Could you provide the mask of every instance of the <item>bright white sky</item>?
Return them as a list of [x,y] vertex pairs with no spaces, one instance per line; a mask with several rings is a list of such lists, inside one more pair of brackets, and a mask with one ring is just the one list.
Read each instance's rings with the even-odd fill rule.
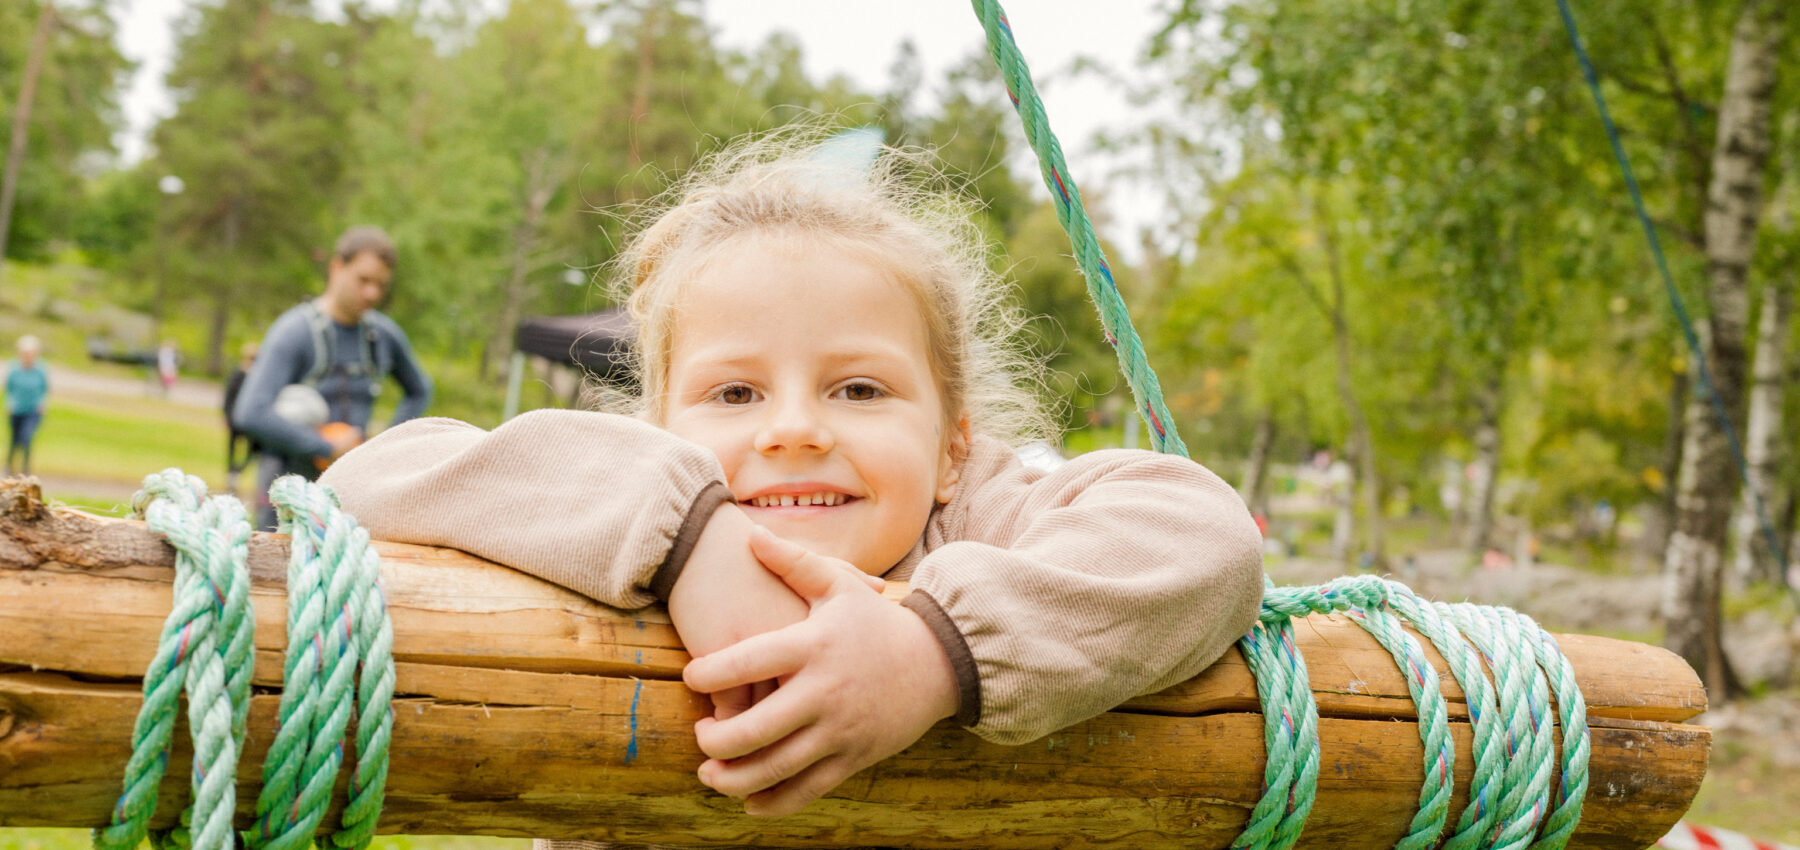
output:
[[[1063,0],[1015,0],[1007,9],[1008,18],[1039,87],[1074,174],[1088,194],[1104,191],[1120,221],[1110,234],[1122,250],[1135,253],[1135,230],[1156,214],[1155,194],[1146,189],[1107,184],[1107,176],[1120,161],[1091,152],[1094,133],[1110,124],[1142,123],[1144,116],[1135,112],[1116,89],[1089,75],[1074,79],[1066,72],[1077,57],[1091,57],[1131,79],[1140,77],[1135,58],[1164,14],[1158,12],[1169,0],[1111,0],[1104,4]],[[903,39],[911,38],[924,61],[927,90],[934,90],[947,68],[984,45],[981,28],[967,0],[709,0],[704,11],[725,46],[746,50],[777,30],[793,32],[801,45],[809,73],[817,80],[841,72],[872,92],[885,89],[889,68]],[[171,23],[191,5],[191,0],[115,0],[125,12],[120,29],[121,49],[140,64],[124,104],[128,127],[119,144],[127,162],[142,158],[149,128],[173,109],[162,83],[171,56]]]

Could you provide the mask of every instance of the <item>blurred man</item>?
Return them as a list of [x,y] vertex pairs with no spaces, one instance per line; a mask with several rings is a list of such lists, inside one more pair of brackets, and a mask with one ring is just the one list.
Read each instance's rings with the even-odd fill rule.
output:
[[[374,402],[388,376],[394,378],[403,391],[392,425],[421,415],[429,401],[433,388],[401,328],[374,308],[386,295],[397,262],[393,241],[378,227],[352,227],[338,239],[329,263],[325,293],[284,313],[269,329],[232,408],[231,419],[237,428],[263,447],[258,462],[257,524],[260,529],[273,530],[277,521],[268,497],[268,486],[281,474],[296,473],[313,480],[327,464],[360,443],[366,435]],[[308,416],[283,417],[293,406],[276,400],[317,394],[324,402],[323,426]],[[282,392],[294,385],[308,390]]]
[[[19,338],[17,345],[17,358],[8,363],[5,384],[10,430],[10,440],[5,473],[10,476],[19,471],[27,475],[31,474],[31,444],[42,419],[49,389],[48,368],[39,362],[40,342],[35,336],[26,335]],[[15,467],[15,459],[22,455],[22,467]]]

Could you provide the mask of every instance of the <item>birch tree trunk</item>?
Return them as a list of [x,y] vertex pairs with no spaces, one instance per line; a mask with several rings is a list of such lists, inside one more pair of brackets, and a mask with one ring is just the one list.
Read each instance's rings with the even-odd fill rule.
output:
[[1349,420],[1350,432],[1346,447],[1362,497],[1364,514],[1364,551],[1369,557],[1369,566],[1379,572],[1386,568],[1380,481],[1371,427],[1353,388],[1350,338],[1345,303],[1346,289],[1332,228],[1328,225],[1323,228],[1327,261],[1333,291],[1332,308],[1330,316],[1336,353],[1335,382]]
[[1501,404],[1501,381],[1497,371],[1483,386],[1477,401],[1480,418],[1474,437],[1476,456],[1474,461],[1476,473],[1471,485],[1467,547],[1476,563],[1492,545],[1493,514],[1499,467],[1500,443],[1499,423]]
[[[1780,582],[1777,553],[1770,549],[1768,535],[1779,535],[1776,512],[1778,499],[1773,487],[1784,460],[1783,408],[1785,401],[1784,371],[1793,292],[1800,276],[1792,272],[1770,282],[1764,287],[1749,397],[1745,441],[1748,482],[1738,505],[1735,522],[1735,573],[1740,580]],[[1777,537],[1775,546],[1784,546]]]
[[1721,643],[1721,585],[1724,549],[1737,478],[1723,426],[1714,412],[1715,403],[1740,423],[1745,373],[1744,338],[1748,315],[1748,276],[1762,210],[1762,182],[1770,145],[1770,112],[1785,0],[1748,0],[1734,28],[1709,185],[1704,234],[1708,264],[1707,298],[1711,314],[1700,330],[1711,382],[1698,387],[1686,409],[1686,432],[1674,530],[1665,554],[1664,611],[1667,646],[1690,661],[1711,693],[1723,696],[1737,688]]
[[1277,431],[1273,408],[1265,408],[1256,426],[1243,480],[1240,489],[1240,495],[1252,513],[1267,514],[1267,470],[1269,458]]
[[38,82],[48,49],[50,36],[57,20],[53,3],[48,0],[44,0],[35,28],[14,113],[4,174],[0,179],[0,271],[4,268],[3,261],[7,244],[19,174],[26,151],[30,119]]
[[501,316],[482,354],[480,373],[485,378],[490,372],[490,364],[495,360],[505,361],[512,353],[516,328],[531,294],[529,276],[536,261],[537,246],[543,227],[545,213],[560,183],[559,165],[549,148],[539,147],[523,155],[521,163],[524,185],[520,194],[521,218],[512,233],[512,252],[507,279],[503,286]]
[[[227,202],[220,225],[222,252],[227,264],[225,277],[214,290],[212,301],[212,312],[208,324],[207,367],[209,375],[218,376],[223,374],[225,337],[227,332],[231,308],[243,275],[238,273],[239,259],[237,251],[242,235],[242,204],[239,197],[233,196]],[[153,343],[160,344],[163,340],[157,339]]]
[[1662,490],[1646,528],[1644,551],[1655,558],[1666,552],[1674,528],[1676,487],[1680,472],[1685,435],[1684,415],[1688,402],[1691,379],[1690,370],[1670,370],[1664,450],[1659,468],[1662,476]]

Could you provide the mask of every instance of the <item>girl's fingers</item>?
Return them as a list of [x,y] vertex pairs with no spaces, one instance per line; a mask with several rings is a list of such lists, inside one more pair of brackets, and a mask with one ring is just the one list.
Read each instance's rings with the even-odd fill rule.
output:
[[809,734],[811,729],[803,729],[771,746],[745,757],[727,760],[715,758],[703,763],[698,772],[701,781],[720,793],[737,798],[744,798],[775,787],[812,767],[822,754],[817,735]]
[[725,720],[740,714],[752,706],[758,700],[752,686],[740,686],[712,692],[711,697],[714,708],[713,717],[719,720]]
[[848,760],[840,755],[833,755],[819,760],[777,785],[754,793],[747,798],[745,804],[746,813],[755,816],[783,816],[796,813],[834,788],[849,776]]
[[696,740],[701,750],[715,760],[741,759],[780,744],[791,735],[816,722],[818,718],[817,701],[803,698],[795,688],[779,689],[767,699],[726,721],[704,718],[695,725]]
[[865,573],[860,569],[846,562],[839,562],[857,578],[877,593],[885,592],[887,583],[882,577]]
[[736,687],[753,685],[759,682],[780,679],[800,669],[811,655],[806,640],[797,630],[804,628],[803,622],[787,627],[753,636],[725,648],[689,661],[683,671],[683,681],[691,690],[709,694]]

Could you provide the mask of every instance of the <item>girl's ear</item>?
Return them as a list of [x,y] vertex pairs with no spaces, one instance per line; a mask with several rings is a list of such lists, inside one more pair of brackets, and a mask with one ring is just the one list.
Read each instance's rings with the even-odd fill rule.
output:
[[966,413],[958,418],[955,430],[947,437],[940,463],[936,501],[941,504],[949,502],[955,493],[960,480],[961,473],[970,451],[972,437],[969,417]]

